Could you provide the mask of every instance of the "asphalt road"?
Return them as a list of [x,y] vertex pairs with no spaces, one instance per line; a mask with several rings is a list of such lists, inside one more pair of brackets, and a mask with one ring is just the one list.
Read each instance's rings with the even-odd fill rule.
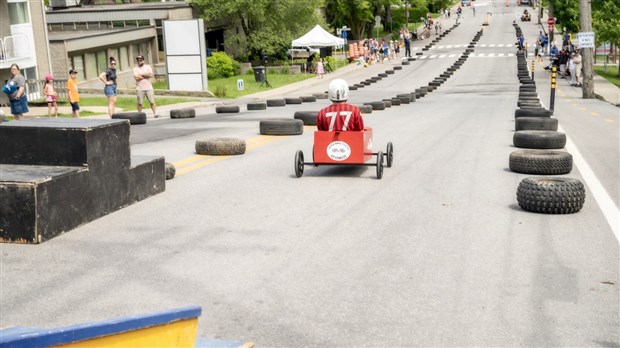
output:
[[[583,101],[568,87],[560,86],[555,116],[615,207],[608,208],[591,189],[592,178],[578,164],[568,176],[585,181],[587,200],[581,212],[565,216],[528,213],[517,206],[516,189],[524,175],[509,171],[518,87],[516,56],[513,48],[515,8],[494,7],[492,1],[477,0],[477,18],[467,8],[462,24],[421,58],[377,83],[351,93],[351,102],[358,103],[384,99],[425,85],[455,61],[481,27],[484,11],[494,13],[474,53],[485,53],[471,58],[438,90],[415,102],[364,115],[367,126],[374,127],[374,150],[383,149],[389,140],[394,144],[394,167],[385,169],[383,180],[376,180],[374,167],[307,167],[303,178],[294,178],[294,152],[312,153],[312,127],[305,127],[303,136],[269,137],[257,133],[261,118],[290,118],[298,110],[320,110],[328,101],[226,115],[199,108],[197,119],[162,119],[132,128],[132,154],[163,155],[177,166],[178,176],[167,183],[165,192],[111,214],[40,245],[1,244],[1,325],[54,327],[191,305],[203,306],[199,336],[254,341],[260,347],[546,346],[619,347],[619,243],[606,211],[619,213],[619,110],[601,101]],[[194,156],[195,140],[223,136],[247,139],[248,149],[245,155],[220,158]],[[351,85],[377,73],[377,68],[353,70],[345,78]],[[312,90],[304,89],[304,94],[326,90],[328,81]],[[522,26],[535,34],[536,26]]]

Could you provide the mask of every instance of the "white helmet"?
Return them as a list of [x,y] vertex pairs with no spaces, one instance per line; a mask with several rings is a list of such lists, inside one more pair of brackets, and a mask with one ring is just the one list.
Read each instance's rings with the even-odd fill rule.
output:
[[349,88],[347,82],[342,79],[335,79],[330,83],[328,96],[331,101],[344,101],[348,100]]

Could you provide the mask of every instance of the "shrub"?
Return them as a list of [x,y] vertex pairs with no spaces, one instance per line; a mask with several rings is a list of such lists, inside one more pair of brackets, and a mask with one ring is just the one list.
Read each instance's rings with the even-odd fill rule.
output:
[[249,69],[246,73],[246,75],[254,75],[254,71],[253,69]]
[[280,70],[280,73],[283,74],[289,74],[290,72],[290,67],[288,66],[282,66]]
[[227,96],[227,88],[224,86],[220,86],[222,85],[218,86],[217,86],[215,91],[214,93],[217,97],[224,98]]
[[212,79],[225,78],[233,76],[239,73],[240,69],[239,63],[235,61],[224,52],[216,52],[212,54],[212,56],[207,58],[207,69],[208,79]]

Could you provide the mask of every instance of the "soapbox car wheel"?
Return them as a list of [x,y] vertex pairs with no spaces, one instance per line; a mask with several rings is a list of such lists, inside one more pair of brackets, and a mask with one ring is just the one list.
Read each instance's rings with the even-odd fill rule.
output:
[[301,177],[303,175],[304,169],[304,157],[303,152],[300,150],[296,152],[295,159],[295,173],[297,178]]
[[381,151],[379,151],[377,155],[377,160],[376,169],[377,179],[381,179],[383,174],[383,152]]
[[390,142],[388,142],[386,152],[386,164],[388,168],[392,167],[393,161],[393,144]]

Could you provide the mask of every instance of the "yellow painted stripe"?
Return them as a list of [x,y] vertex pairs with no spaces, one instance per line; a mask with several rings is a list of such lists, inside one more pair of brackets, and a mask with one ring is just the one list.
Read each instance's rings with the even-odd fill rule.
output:
[[587,110],[585,107],[581,107],[580,110],[584,111],[588,111]]
[[146,347],[194,347],[195,343],[198,324],[198,319],[189,319],[158,326],[106,336],[59,346],[56,347],[106,348]]
[[606,118],[605,121],[609,123],[614,123],[614,120],[610,118]]
[[592,112],[592,114],[591,112],[592,116],[598,116],[600,115],[596,112]]
[[[201,168],[209,164],[216,163],[231,156],[218,156],[200,155],[196,155],[173,163],[173,164],[177,169],[176,176],[182,175],[194,170]],[[246,139],[246,151],[251,151],[262,146],[287,138],[284,136],[261,135],[253,138]]]

